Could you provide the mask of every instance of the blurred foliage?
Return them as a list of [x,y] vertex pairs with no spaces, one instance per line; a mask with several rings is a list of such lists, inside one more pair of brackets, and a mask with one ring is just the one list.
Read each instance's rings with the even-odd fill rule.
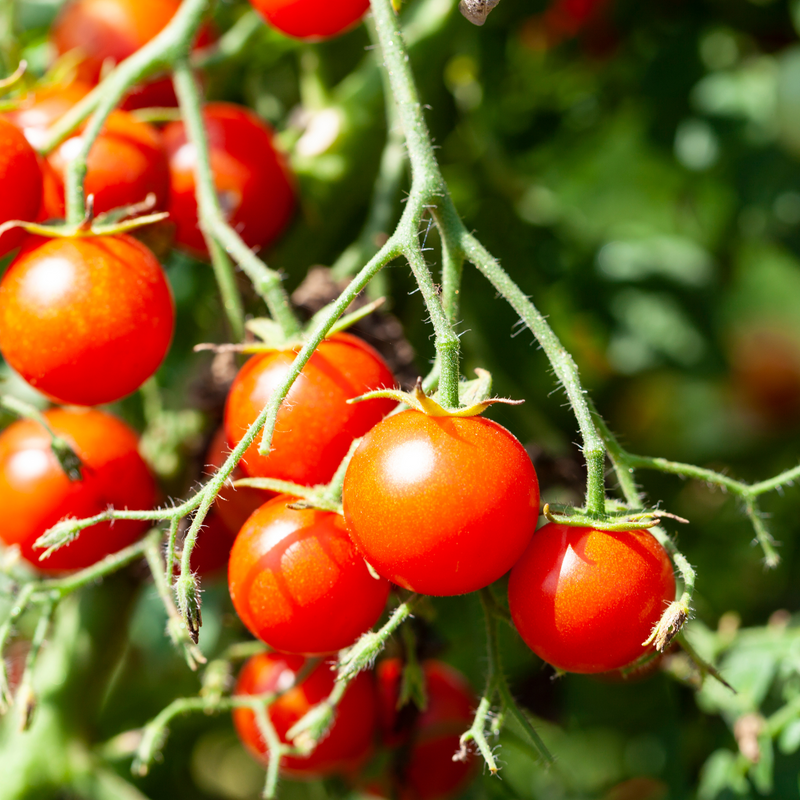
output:
[[[800,4],[780,0],[592,1],[587,3],[504,0],[478,29],[457,14],[453,0],[408,0],[404,7],[413,65],[447,181],[464,219],[545,314],[574,357],[601,411],[629,450],[709,466],[747,480],[761,480],[796,464],[800,442],[800,126]],[[799,797],[800,753],[800,602],[797,490],[764,498],[783,563],[767,574],[741,509],[721,492],[665,475],[640,473],[648,497],[691,522],[673,533],[699,575],[689,639],[702,655],[717,662],[738,695],[709,679],[697,693],[697,675],[682,653],[670,653],[647,680],[607,681],[574,674],[555,679],[509,629],[501,632],[507,667],[518,697],[541,721],[540,732],[559,761],[546,773],[511,736],[501,738],[502,781],[483,775],[465,797],[537,800]],[[362,228],[387,131],[381,79],[365,26],[327,43],[298,45],[263,26],[242,51],[208,71],[208,97],[247,103],[277,128],[298,175],[302,206],[291,229],[266,259],[296,288],[312,265],[331,265]],[[547,501],[580,502],[583,477],[575,420],[557,392],[545,358],[474,271],[464,278],[462,338],[466,373],[478,365],[492,370],[499,394],[527,399],[524,406],[492,410],[531,449]],[[183,418],[182,473],[174,465],[164,492],[180,497],[199,477],[205,443],[219,420],[223,395],[213,387],[211,355],[191,353],[195,342],[227,339],[211,270],[175,253],[166,261],[179,311],[176,341],[158,377],[166,409],[200,409],[203,418]],[[124,776],[130,764],[118,732],[139,727],[178,694],[195,694],[199,687],[165,638],[163,612],[150,587],[136,601],[127,651],[107,693],[95,734]],[[255,798],[262,784],[262,771],[245,756],[226,717],[182,720],[173,730],[160,765],[136,784],[150,799]],[[415,623],[425,651],[447,659],[481,687],[485,657],[476,598],[431,600],[431,619]],[[392,304],[425,372],[434,352],[421,300],[406,269],[391,268],[385,277]],[[201,645],[209,655],[245,635],[233,613],[222,581],[206,582]],[[58,3],[22,0],[18,5],[24,55],[39,73],[48,65],[47,29]],[[316,800],[347,795],[345,787],[285,783],[282,798]],[[138,395],[116,409],[142,429],[148,419]],[[225,2],[217,10],[217,24],[225,30],[245,11],[245,4]],[[739,723],[751,715],[757,764]],[[5,370],[3,391],[31,394]],[[255,294],[248,292],[248,309],[261,314]]]

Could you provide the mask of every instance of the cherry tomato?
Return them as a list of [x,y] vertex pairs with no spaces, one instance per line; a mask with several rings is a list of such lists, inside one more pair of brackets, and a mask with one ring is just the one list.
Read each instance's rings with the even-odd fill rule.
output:
[[335,36],[353,26],[362,18],[369,8],[369,0],[338,0],[334,3],[327,0],[251,0],[251,4],[264,18],[272,26],[283,33],[297,38],[314,40]]
[[90,406],[115,401],[136,390],[159,366],[169,348],[174,326],[174,307],[171,292],[160,264],[146,247],[131,237],[122,236],[40,239],[31,237],[7,270],[0,284],[0,349],[8,362],[34,387],[60,402]]
[[[80,79],[91,84],[97,83],[105,66],[113,66],[130,56],[157,35],[170,21],[180,6],[180,0],[73,0],[65,5],[53,25],[51,33],[52,42],[59,55],[77,50],[81,57],[77,70]],[[176,106],[177,102],[169,78],[156,77],[137,87],[129,94],[123,103],[123,108],[130,109],[152,106]],[[196,45],[203,46],[211,42],[214,37],[209,28],[205,27],[198,34]]]
[[374,578],[347,535],[343,518],[337,513],[312,509],[293,510],[287,506],[297,499],[282,495],[261,506],[248,520],[237,537],[230,556],[229,569],[229,591],[238,615],[253,634],[278,651],[311,655],[332,653],[352,644],[378,620],[386,603],[390,587],[388,581]]
[[426,684],[427,708],[420,712],[411,704],[397,710],[403,666],[399,659],[385,659],[376,668],[379,703],[379,718],[383,741],[389,746],[402,748],[393,757],[393,780],[397,788],[396,795],[403,800],[438,800],[455,795],[464,789],[471,779],[474,769],[474,759],[471,754],[465,761],[454,761],[453,756],[460,750],[460,736],[471,726],[477,703],[469,683],[461,673],[441,661],[427,660],[421,664]]
[[[228,222],[234,227],[250,248],[262,248],[273,242],[290,221],[295,203],[294,190],[286,162],[274,146],[272,129],[250,110],[230,103],[211,103],[205,106],[203,114],[209,143],[211,165],[215,186]],[[195,254],[207,256],[205,242],[198,226],[194,171],[196,160],[194,145],[188,143],[183,122],[173,122],[163,130],[163,141],[168,154],[171,179],[170,215],[177,226],[176,242]]]
[[[42,175],[36,154],[21,131],[8,120],[0,118],[0,225],[12,220],[23,220],[30,221],[36,219],[41,201],[42,187]],[[19,245],[27,234],[22,228],[13,228],[0,235],[0,258]]]
[[[143,202],[150,192],[156,196],[155,210],[166,208],[169,190],[169,167],[159,132],[153,126],[139,121],[125,111],[113,111],[89,152],[84,188],[87,195],[94,194],[94,212],[101,213],[118,207]],[[35,147],[42,142],[49,126],[61,117],[91,89],[88,84],[76,82],[65,87],[45,88],[34,93],[18,108],[6,115],[22,129],[28,139]],[[40,219],[63,218],[65,209],[65,175],[67,165],[81,144],[81,137],[79,132],[64,140],[43,162],[44,187]]]
[[[364,434],[397,405],[393,400],[377,399],[349,405],[347,400],[376,389],[392,387],[394,379],[387,365],[375,350],[354,336],[341,333],[322,342],[293,385],[278,415],[271,451],[266,457],[258,454],[259,436],[246,451],[241,466],[251,476],[273,477],[304,485],[315,485],[330,481],[353,440]],[[229,443],[235,447],[289,371],[296,354],[292,351],[277,351],[252,357],[238,374],[230,390],[225,411],[225,428]]]
[[93,409],[53,409],[44,414],[53,431],[69,443],[82,462],[82,480],[70,482],[51,449],[51,438],[40,424],[27,420],[16,421],[0,434],[0,505],[3,509],[3,523],[0,527],[0,536],[6,545],[18,545],[24,558],[40,570],[52,572],[84,568],[134,542],[149,526],[150,522],[130,520],[98,523],[82,531],[77,539],[56,551],[43,561],[38,561],[44,550],[33,549],[33,544],[46,530],[65,517],[85,518],[105,511],[109,508],[139,510],[151,508],[155,501],[156,490],[153,478],[137,449],[137,436],[127,425],[109,414]]
[[675,599],[675,581],[671,562],[665,550],[649,532],[642,530],[614,532],[549,523],[535,533],[526,551],[512,571],[509,584],[510,611],[515,625],[526,644],[545,661],[564,671],[587,673],[603,672],[624,667],[651,650],[642,646],[670,602]]
[[[362,672],[349,685],[337,709],[333,724],[328,733],[309,756],[284,756],[281,760],[281,772],[290,777],[313,779],[351,771],[364,761],[371,749],[376,727],[376,701],[372,673]],[[335,675],[332,662],[323,662],[317,665],[300,684],[287,690],[307,662],[303,656],[278,653],[269,653],[256,656],[247,661],[240,674],[235,691],[235,695],[256,695],[276,691],[286,692],[266,709],[278,735],[285,743],[288,730],[315,705],[328,697],[334,687]],[[258,760],[265,762],[268,750],[259,732],[254,714],[250,709],[240,708],[233,711],[234,724],[240,738],[247,748]]]
[[535,470],[523,447],[510,432],[498,424],[482,417],[431,417],[411,409],[383,420],[364,437],[346,472],[343,494],[344,514],[352,540],[379,574],[410,590],[438,596],[455,595],[477,590],[498,579],[514,565],[530,540],[538,518],[539,490]]

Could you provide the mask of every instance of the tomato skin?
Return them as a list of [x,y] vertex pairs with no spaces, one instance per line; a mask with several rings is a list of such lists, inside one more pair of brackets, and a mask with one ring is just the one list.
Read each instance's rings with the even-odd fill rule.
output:
[[55,400],[76,405],[94,405],[116,401],[137,389],[158,368],[169,347],[174,327],[174,302],[161,265],[144,245],[126,235],[104,237],[60,238],[44,240],[31,237],[9,267],[0,283],[0,349],[10,365],[29,383]]
[[[349,405],[346,401],[370,391],[394,386],[394,379],[388,366],[372,347],[352,335],[340,333],[322,342],[310,359],[293,385],[278,415],[271,451],[266,457],[258,454],[259,436],[246,451],[240,464],[247,475],[277,478],[304,485],[315,485],[330,481],[353,440],[362,436],[397,405],[393,400],[377,399]],[[225,409],[225,427],[229,445],[235,446],[289,372],[296,355],[293,351],[278,351],[252,357],[239,372],[230,390]]]
[[352,540],[379,574],[412,591],[439,596],[455,595],[475,591],[495,581],[512,568],[528,543],[538,520],[539,490],[535,470],[524,448],[513,435],[497,423],[481,417],[431,417],[411,409],[383,420],[364,437],[347,470],[343,491],[344,514]]
[[614,532],[549,523],[535,533],[529,546],[511,573],[508,596],[513,622],[526,644],[544,660],[560,670],[583,673],[597,673],[622,668],[651,650],[642,646],[670,602],[675,599],[675,581],[671,562],[665,550],[649,532],[642,530]]
[[251,4],[269,24],[283,33],[296,38],[315,40],[336,36],[357,24],[369,8],[369,0],[337,0],[333,2],[326,0],[250,0]]
[[101,513],[109,508],[138,510],[152,508],[156,498],[155,482],[137,449],[138,441],[136,434],[116,417],[94,409],[54,409],[45,413],[45,418],[56,434],[67,440],[83,463],[83,481],[70,482],[51,450],[49,434],[38,423],[28,420],[17,421],[0,434],[0,505],[3,509],[3,523],[0,527],[0,536],[6,545],[18,544],[23,557],[42,572],[60,572],[88,567],[107,555],[133,543],[150,525],[148,521],[126,520],[99,523],[82,531],[76,540],[56,551],[44,561],[38,561],[43,550],[33,548],[34,541],[53,525],[66,516],[82,518]]
[[[376,702],[373,675],[369,672],[362,672],[351,682],[338,707],[334,721],[327,735],[308,757],[284,756],[281,760],[281,773],[292,778],[315,779],[351,771],[367,757],[372,748],[376,725]],[[312,707],[327,697],[334,688],[335,676],[332,661],[319,663],[298,686],[294,686],[268,707],[267,711],[278,735],[285,743],[288,730]],[[235,690],[235,695],[255,695],[282,690],[303,667],[306,661],[303,656],[268,652],[249,659],[240,673]],[[265,764],[267,751],[258,730],[254,713],[247,708],[233,710],[233,721],[239,737],[253,756]]]
[[[42,174],[36,154],[21,131],[7,119],[0,118],[0,225],[11,220],[22,220],[31,221],[36,219],[41,201],[42,189]],[[27,234],[21,227],[7,231],[0,236],[0,258],[20,244]]]
[[294,510],[287,507],[297,499],[282,494],[262,506],[249,518],[237,537],[231,553],[229,565],[229,589],[236,612],[251,632],[274,649],[284,652],[317,655],[333,653],[352,644],[375,624],[384,609],[390,588],[388,581],[374,578],[347,535],[343,519],[339,514],[314,509]]
[[425,711],[404,715],[410,708],[397,709],[403,666],[399,659],[393,658],[381,661],[376,668],[379,703],[379,718],[383,742],[389,747],[403,747],[395,756],[394,782],[397,788],[396,795],[403,800],[442,800],[455,795],[464,789],[474,774],[475,760],[472,754],[465,761],[453,761],[453,755],[460,750],[460,736],[471,726],[477,703],[473,692],[465,676],[447,664],[437,660],[425,660],[421,665],[425,679],[428,703]]
[[[295,191],[285,159],[274,147],[272,129],[249,109],[229,103],[208,103],[202,112],[209,143],[210,162],[215,186],[228,222],[251,248],[261,248],[273,243],[291,220],[295,204]],[[196,160],[194,146],[188,143],[183,122],[173,122],[163,130],[163,141],[168,155],[171,178],[170,215],[177,226],[176,242],[189,251],[206,258],[208,253],[203,236],[198,226],[194,170]]]

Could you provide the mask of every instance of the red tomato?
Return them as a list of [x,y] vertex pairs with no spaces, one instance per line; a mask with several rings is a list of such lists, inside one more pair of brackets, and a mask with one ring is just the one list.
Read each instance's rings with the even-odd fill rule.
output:
[[397,710],[403,664],[399,659],[386,659],[378,664],[376,669],[379,703],[379,717],[384,744],[394,747],[406,745],[395,755],[395,780],[400,800],[438,800],[455,795],[465,788],[473,775],[474,759],[471,755],[466,761],[453,761],[453,755],[460,750],[460,736],[471,726],[477,703],[470,685],[461,673],[441,661],[429,660],[421,663],[426,683],[428,704],[425,710],[415,714],[413,705]]
[[498,424],[482,417],[431,417],[411,409],[383,420],[367,434],[353,457],[345,477],[343,495],[344,512],[351,538],[377,572],[395,583],[416,592],[440,596],[461,594],[479,589],[500,578],[514,565],[531,538],[538,518],[539,492],[536,474],[527,452],[511,433]]
[[[150,192],[156,196],[155,210],[166,208],[169,191],[169,167],[159,133],[155,127],[137,120],[125,111],[113,111],[89,152],[84,186],[86,194],[94,194],[94,212],[101,213],[119,207],[142,202]],[[59,119],[91,89],[88,84],[77,82],[64,87],[40,89],[7,116],[23,130],[28,140],[35,146],[41,144],[49,126]],[[64,218],[64,183],[67,164],[80,146],[82,136],[78,133],[64,140],[44,161],[44,188],[41,219]]]
[[[227,482],[218,494],[212,511],[229,533],[232,539],[236,536],[251,514],[266,502],[275,496],[274,492],[247,487],[235,487]],[[215,433],[205,457],[206,472],[211,475],[221,467],[230,453],[224,429],[220,427]],[[231,483],[245,476],[242,470],[237,466],[229,477]]]
[[[0,118],[0,225],[11,220],[23,220],[30,221],[36,219],[41,201],[42,187],[42,176],[36,154],[21,131],[14,125],[5,119]],[[0,258],[22,242],[26,234],[23,228],[15,228],[7,231],[0,236]]]
[[347,535],[343,518],[337,513],[310,509],[294,511],[287,506],[296,499],[283,495],[265,504],[252,515],[237,536],[229,561],[229,591],[238,615],[253,634],[276,650],[311,655],[333,653],[352,644],[378,620],[386,603],[390,587],[388,581],[374,578]]
[[123,236],[40,239],[32,237],[9,267],[0,283],[0,349],[9,364],[37,389],[60,402],[82,405],[94,405],[116,401],[137,389],[157,369],[169,348],[174,326],[174,302],[164,272],[152,253],[134,238]]
[[[97,83],[105,64],[113,66],[130,56],[157,35],[173,17],[180,5],[180,0],[73,0],[65,5],[54,23],[51,34],[53,44],[59,55],[77,50],[82,57],[78,67],[78,78],[89,83]],[[169,79],[157,77],[132,90],[124,102],[123,107],[129,109],[151,106],[176,106],[177,102]],[[214,40],[209,28],[203,28],[198,35],[197,45],[202,46]]]
[[[295,204],[294,189],[284,157],[274,148],[272,129],[250,110],[230,103],[209,103],[204,110],[204,119],[209,142],[211,167],[217,192],[228,222],[251,248],[262,248],[274,241],[290,221]],[[170,215],[177,226],[176,242],[195,254],[207,256],[205,242],[197,223],[197,209],[194,172],[196,160],[194,146],[188,143],[183,122],[173,122],[163,130],[163,141],[168,154],[171,182]]]
[[[281,772],[290,777],[313,779],[350,771],[362,763],[371,750],[376,726],[376,701],[372,673],[362,672],[352,681],[338,707],[334,722],[327,735],[308,757],[284,756],[281,761]],[[312,707],[326,698],[334,688],[335,676],[332,662],[324,662],[317,665],[300,685],[290,689],[268,707],[269,716],[281,740],[286,742],[286,733]],[[255,695],[287,689],[307,660],[303,656],[278,653],[269,653],[256,656],[247,661],[237,681],[235,695]],[[267,749],[258,730],[254,714],[250,709],[234,709],[233,718],[238,735],[247,748],[259,761],[266,762]]]
[[675,599],[675,581],[671,562],[665,550],[650,533],[644,530],[613,532],[549,523],[535,533],[526,551],[512,571],[509,586],[510,611],[516,628],[529,647],[544,660],[560,670],[583,673],[605,672],[626,666],[650,650],[642,646],[669,603]]
[[[234,537],[216,512],[216,508],[212,508],[204,521],[191,554],[190,565],[192,573],[204,577],[217,577],[222,570],[227,568],[230,554],[234,541]],[[176,560],[175,569],[176,573],[180,573],[180,565]]]
[[[393,386],[394,379],[387,365],[374,349],[354,336],[342,333],[323,341],[304,368],[292,387],[278,415],[271,451],[266,457],[258,454],[259,436],[246,451],[241,466],[248,475],[277,478],[304,485],[315,485],[330,481],[353,440],[363,435],[397,405],[393,400],[379,399],[348,405],[347,400],[370,391]],[[296,356],[293,351],[276,351],[252,357],[238,374],[230,390],[225,411],[225,428],[229,443],[235,446],[269,400],[273,392],[285,378]]]
[[252,5],[273,27],[290,36],[303,39],[320,39],[338,35],[356,24],[369,9],[369,0],[298,0],[251,0]]
[[3,522],[0,526],[0,536],[6,545],[18,544],[24,558],[43,571],[62,571],[84,568],[134,542],[151,525],[146,521],[119,521],[99,523],[82,531],[76,540],[56,551],[42,563],[38,559],[44,551],[33,548],[33,542],[49,528],[65,517],[85,518],[103,512],[109,508],[138,510],[152,508],[156,492],[153,478],[137,450],[138,441],[135,433],[118,419],[101,411],[89,409],[52,409],[45,414],[48,423],[58,435],[67,440],[83,463],[82,481],[70,482],[51,450],[49,434],[37,423],[27,420],[15,422],[0,434],[0,506],[3,510]]

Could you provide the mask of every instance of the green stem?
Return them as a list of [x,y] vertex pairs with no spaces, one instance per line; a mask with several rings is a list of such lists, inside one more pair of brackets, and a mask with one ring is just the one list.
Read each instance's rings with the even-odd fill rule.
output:
[[245,314],[232,263],[227,253],[213,237],[203,234],[208,249],[214,274],[219,288],[223,307],[229,323],[233,340],[239,342],[244,340],[245,328],[244,324]]
[[263,18],[252,8],[241,15],[238,20],[213,44],[198,51],[193,52],[191,56],[191,66],[196,69],[206,69],[217,65],[242,52],[254,36],[262,30],[264,26]]

